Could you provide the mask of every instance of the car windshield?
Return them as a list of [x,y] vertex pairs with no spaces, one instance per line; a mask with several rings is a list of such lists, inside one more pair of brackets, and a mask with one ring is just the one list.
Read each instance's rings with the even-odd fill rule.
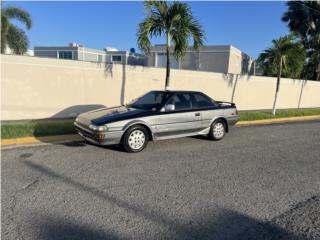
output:
[[150,92],[142,96],[137,99],[133,100],[134,101],[127,105],[130,107],[146,110],[154,110],[158,109],[161,105],[163,101],[166,94],[165,92]]

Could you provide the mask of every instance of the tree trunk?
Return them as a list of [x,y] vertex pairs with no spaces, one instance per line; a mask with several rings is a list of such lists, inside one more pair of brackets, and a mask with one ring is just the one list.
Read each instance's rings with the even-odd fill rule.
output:
[[[7,39],[8,26],[6,18],[3,16],[1,16],[1,53],[5,53],[6,48],[7,44],[6,38]],[[3,7],[2,3],[3,3],[1,0],[1,7]]]
[[320,81],[320,62],[319,62],[317,67],[316,74],[316,80],[319,81]]
[[276,105],[278,93],[278,91],[276,91],[273,105],[272,115],[275,116],[276,114]]
[[165,90],[167,90],[170,84],[170,36],[168,32],[166,35],[166,55],[167,59],[166,64],[166,75],[165,86]]
[[276,106],[277,100],[280,84],[281,77],[282,71],[282,56],[280,60],[280,65],[279,67],[277,81],[276,90],[273,106],[272,115],[275,116],[276,112]]
[[317,62],[318,64],[317,63],[316,76],[316,80],[319,81],[320,81],[320,38],[318,38],[318,42],[317,57]]

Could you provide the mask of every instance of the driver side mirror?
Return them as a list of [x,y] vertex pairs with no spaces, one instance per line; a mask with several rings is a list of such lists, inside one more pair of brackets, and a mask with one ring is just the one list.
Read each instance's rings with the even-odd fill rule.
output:
[[159,111],[164,112],[174,111],[175,109],[175,105],[173,104],[167,104]]

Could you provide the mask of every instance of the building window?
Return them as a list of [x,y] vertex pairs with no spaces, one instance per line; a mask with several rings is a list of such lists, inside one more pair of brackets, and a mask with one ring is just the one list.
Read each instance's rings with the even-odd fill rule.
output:
[[58,51],[58,58],[61,59],[73,59],[73,56],[72,51]]
[[97,55],[97,62],[102,62],[102,55]]
[[122,61],[122,57],[118,55],[113,55],[112,58],[112,62],[121,62]]

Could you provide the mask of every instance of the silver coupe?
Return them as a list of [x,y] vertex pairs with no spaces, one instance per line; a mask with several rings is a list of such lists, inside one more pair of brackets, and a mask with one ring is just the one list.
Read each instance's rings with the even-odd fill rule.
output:
[[203,93],[192,91],[151,91],[136,99],[127,105],[117,107],[100,109],[81,114],[75,120],[74,125],[77,131],[84,139],[95,144],[102,145],[112,145],[121,144],[127,152],[138,152],[144,149],[149,141],[191,136],[200,135],[206,135],[213,140],[221,140],[229,130],[229,127],[235,124],[239,120],[235,104],[231,103],[215,101]]

